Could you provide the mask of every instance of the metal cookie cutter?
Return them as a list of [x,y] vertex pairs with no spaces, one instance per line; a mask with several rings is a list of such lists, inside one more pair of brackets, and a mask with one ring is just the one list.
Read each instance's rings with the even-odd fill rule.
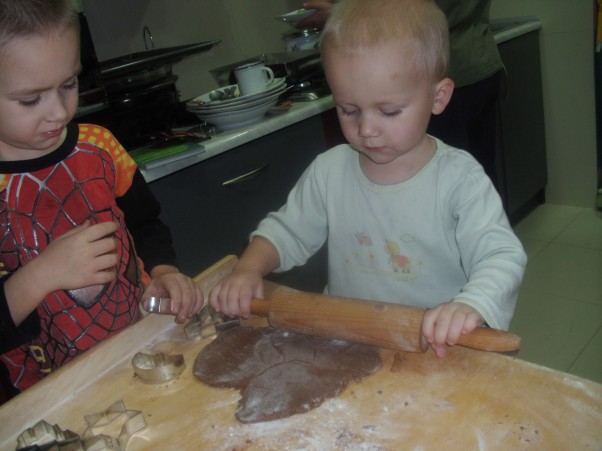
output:
[[171,298],[164,298],[160,297],[150,296],[142,303],[143,308],[148,312],[151,313],[166,314],[173,315],[171,308]]
[[105,410],[97,413],[83,416],[88,426],[84,434],[87,443],[93,436],[100,436],[100,440],[104,441],[103,437],[106,436],[113,439],[112,442],[116,439],[121,447],[121,449],[126,449],[129,439],[137,432],[146,427],[146,422],[141,411],[131,410],[127,410],[122,400],[118,400]]
[[167,355],[162,353],[150,354],[139,352],[134,355],[132,362],[134,371],[140,380],[146,383],[155,383],[164,382],[172,379],[181,374],[185,367],[184,357],[180,354],[176,355]]
[[238,318],[226,317],[212,309],[209,305],[205,304],[197,314],[192,316],[189,321],[184,327],[184,330],[188,339],[212,337],[216,335],[221,331],[240,325],[240,321]]
[[78,435],[69,430],[63,430],[57,425],[52,426],[44,420],[41,420],[33,426],[23,431],[17,438],[17,450],[28,449],[66,449],[67,447],[72,450],[84,449],[80,444]]

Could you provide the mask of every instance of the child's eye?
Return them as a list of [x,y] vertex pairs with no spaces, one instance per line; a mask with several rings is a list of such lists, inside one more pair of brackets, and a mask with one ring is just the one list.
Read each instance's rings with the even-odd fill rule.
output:
[[339,112],[344,116],[351,116],[355,114],[356,112],[356,110],[347,110],[343,108],[339,107]]
[[400,114],[401,114],[401,110],[397,110],[393,111],[382,111],[382,114],[387,117],[394,117]]
[[78,80],[79,79],[75,78],[73,80],[63,85],[63,89],[70,90],[70,89],[74,89],[78,87]]
[[21,100],[20,99],[19,104],[26,107],[32,107],[40,103],[41,99],[41,96],[37,96],[35,99],[29,100]]

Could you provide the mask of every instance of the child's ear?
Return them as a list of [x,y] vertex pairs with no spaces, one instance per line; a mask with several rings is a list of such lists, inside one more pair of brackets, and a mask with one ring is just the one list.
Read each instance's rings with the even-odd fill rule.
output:
[[437,115],[442,113],[446,107],[450,100],[454,89],[454,82],[449,78],[444,78],[438,82],[435,89],[433,109],[432,108],[432,113]]

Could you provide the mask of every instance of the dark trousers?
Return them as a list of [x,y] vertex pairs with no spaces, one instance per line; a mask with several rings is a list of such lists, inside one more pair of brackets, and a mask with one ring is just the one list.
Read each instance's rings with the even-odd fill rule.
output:
[[428,128],[428,133],[455,147],[469,151],[480,163],[497,188],[498,184],[496,145],[496,107],[504,71],[500,70],[492,76],[476,83],[455,89],[450,102],[442,114],[432,116]]

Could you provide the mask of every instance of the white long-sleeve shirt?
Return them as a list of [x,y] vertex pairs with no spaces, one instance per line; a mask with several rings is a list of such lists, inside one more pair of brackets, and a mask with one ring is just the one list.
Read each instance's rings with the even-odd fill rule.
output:
[[372,182],[363,174],[359,164],[359,155],[349,145],[340,145],[318,156],[306,170],[288,196],[287,203],[278,211],[269,214],[252,234],[262,236],[274,244],[280,256],[279,272],[301,265],[327,241],[328,245],[328,293],[333,295],[388,302],[427,308],[452,300],[461,301],[475,308],[491,327],[507,329],[513,316],[519,287],[526,263],[526,256],[520,242],[511,229],[496,190],[482,168],[470,154],[437,141],[437,151],[433,158],[411,179],[392,185],[379,185]]

